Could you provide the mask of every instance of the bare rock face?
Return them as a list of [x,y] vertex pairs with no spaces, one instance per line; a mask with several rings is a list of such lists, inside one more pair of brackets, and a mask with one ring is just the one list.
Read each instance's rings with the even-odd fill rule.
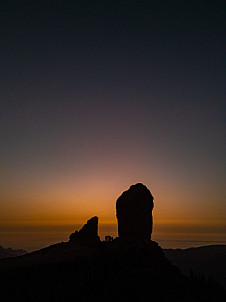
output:
[[70,242],[89,243],[95,243],[99,241],[100,241],[100,239],[98,235],[98,217],[94,216],[89,220],[87,222],[81,229],[80,231],[76,231],[70,235],[69,240],[70,238]]
[[118,221],[118,233],[120,239],[129,241],[136,240],[151,240],[152,226],[153,222],[152,221],[153,199],[154,199],[151,193],[147,188],[147,187],[140,183],[133,185],[118,198],[116,202],[116,214]]

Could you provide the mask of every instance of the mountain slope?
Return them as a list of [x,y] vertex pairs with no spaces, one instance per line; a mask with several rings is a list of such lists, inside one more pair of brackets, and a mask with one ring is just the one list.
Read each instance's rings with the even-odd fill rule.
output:
[[207,278],[210,276],[219,283],[226,288],[226,245],[212,245],[210,246],[206,246],[195,248],[183,249],[185,250],[179,249],[164,249],[165,256],[175,265],[179,267],[184,274],[189,275],[192,268],[195,273],[199,273],[203,274]]
[[20,257],[1,260],[0,265],[1,301],[68,301],[128,301],[182,302],[222,301],[226,293],[216,284],[205,281],[200,282],[195,279],[191,280],[182,274],[179,269],[171,264],[167,259],[158,244],[152,241],[126,243],[116,239],[111,242],[100,242],[96,244],[60,243]]

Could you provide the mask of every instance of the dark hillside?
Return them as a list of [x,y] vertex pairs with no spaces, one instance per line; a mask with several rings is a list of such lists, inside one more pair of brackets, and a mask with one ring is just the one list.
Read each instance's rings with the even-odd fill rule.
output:
[[181,269],[184,274],[189,275],[192,268],[195,273],[201,273],[207,278],[210,276],[219,283],[226,288],[226,245],[212,245],[210,246],[205,246],[196,248],[182,249],[165,249],[164,252],[166,257],[175,265]]
[[157,302],[190,301],[222,301],[225,293],[217,284],[209,284],[204,280],[192,280],[182,275],[178,268],[172,265],[164,256],[162,249],[154,241],[146,242],[123,243],[116,239],[111,242],[101,242],[95,245],[84,245],[68,243],[61,244],[54,246],[20,257],[1,261],[1,265],[2,271],[0,275],[0,281],[2,286],[1,295],[1,301],[119,301],[153,301]]

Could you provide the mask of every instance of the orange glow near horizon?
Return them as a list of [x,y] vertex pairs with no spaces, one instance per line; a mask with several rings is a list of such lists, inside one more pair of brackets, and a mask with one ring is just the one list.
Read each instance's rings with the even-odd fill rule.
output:
[[[157,175],[153,177],[147,174],[142,180],[138,179],[131,174],[130,178],[125,170],[121,176],[109,177],[104,173],[103,176],[82,178],[77,182],[73,182],[67,178],[58,179],[54,177],[51,181],[39,183],[28,180],[27,183],[11,184],[11,188],[6,186],[2,189],[2,195],[0,231],[2,240],[1,245],[8,244],[9,246],[31,250],[62,241],[67,240],[70,233],[81,228],[92,216],[99,216],[99,234],[102,240],[106,234],[117,237],[117,224],[115,204],[118,197],[134,183],[143,182],[150,190],[154,197],[154,207],[153,214],[154,220],[153,239],[170,240],[182,240],[186,239],[203,240],[225,240],[226,226],[224,217],[225,207],[222,196],[218,196],[208,187],[202,188],[195,186],[191,189],[190,185],[185,186],[182,181],[177,182],[172,178],[169,183],[166,172],[165,179]],[[217,199],[217,203],[212,202]]]
[[[113,192],[114,188],[104,190],[99,188],[95,190],[91,189],[86,191],[83,187],[83,190],[68,193],[63,190],[48,193],[44,192],[21,192],[21,194],[10,192],[1,198],[5,201],[1,206],[1,220],[9,223],[30,221],[51,224],[56,222],[60,224],[74,223],[81,223],[93,216],[98,216],[101,223],[116,223],[115,213],[115,203],[117,198],[123,192]],[[153,213],[155,222],[160,223],[165,222],[173,224],[183,223],[204,223],[217,224],[224,221],[224,206],[223,201],[221,207],[215,205],[210,197],[203,196],[203,202],[199,199],[198,203],[194,197],[188,195],[184,196],[180,195],[179,189],[176,197],[172,191],[170,195],[163,191],[154,200],[154,209]],[[197,199],[201,197],[197,196]]]

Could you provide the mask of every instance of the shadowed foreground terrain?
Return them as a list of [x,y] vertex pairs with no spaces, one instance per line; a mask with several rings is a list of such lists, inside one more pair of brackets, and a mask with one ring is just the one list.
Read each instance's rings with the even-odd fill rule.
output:
[[226,245],[213,245],[209,246],[205,246],[196,248],[190,248],[182,250],[183,249],[165,249],[164,252],[165,256],[185,274],[189,276],[191,273],[191,269],[195,273],[203,274],[207,278],[212,278],[221,284],[226,290]]
[[61,243],[18,257],[0,260],[1,301],[5,302],[18,301],[104,301],[136,301],[171,302],[224,301],[226,297],[224,289],[212,280],[192,274],[190,278],[182,274],[178,268],[172,265],[156,242],[151,241],[153,197],[148,189],[143,184],[138,184],[131,187],[121,195],[117,201],[117,217],[120,223],[119,237],[113,240],[110,236],[106,236],[106,241],[100,241],[98,234],[98,217],[90,218],[80,231],[76,231],[70,235],[68,242]]
[[90,244],[83,245],[76,243],[61,243],[20,257],[1,260],[1,267],[0,282],[2,287],[1,292],[1,301],[157,301],[224,301],[225,294],[224,290],[213,281],[207,281],[194,275],[192,278],[186,277],[180,273],[179,269],[172,265],[164,256],[162,249],[154,241],[147,242],[121,243],[119,239],[111,242],[100,242],[94,245]]

